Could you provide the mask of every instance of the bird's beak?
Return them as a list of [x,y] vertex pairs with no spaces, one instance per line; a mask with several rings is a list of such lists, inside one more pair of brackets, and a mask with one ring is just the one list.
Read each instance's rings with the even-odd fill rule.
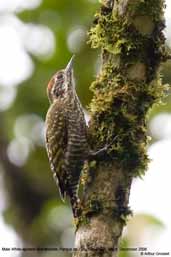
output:
[[73,61],[75,56],[73,55],[70,60],[65,69],[65,70],[68,74],[69,71],[70,73],[73,67]]

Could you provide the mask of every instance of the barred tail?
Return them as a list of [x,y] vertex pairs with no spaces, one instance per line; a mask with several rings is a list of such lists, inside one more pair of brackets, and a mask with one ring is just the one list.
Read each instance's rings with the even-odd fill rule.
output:
[[54,172],[53,177],[55,181],[57,186],[58,186],[60,197],[63,202],[65,202],[66,192],[64,188],[64,186],[62,182],[61,181],[59,175],[58,177],[56,172],[55,174]]
[[74,218],[78,218],[80,216],[81,212],[80,204],[80,200],[78,196],[78,186],[76,185],[74,186],[68,190],[68,194],[70,198],[70,201],[71,205]]

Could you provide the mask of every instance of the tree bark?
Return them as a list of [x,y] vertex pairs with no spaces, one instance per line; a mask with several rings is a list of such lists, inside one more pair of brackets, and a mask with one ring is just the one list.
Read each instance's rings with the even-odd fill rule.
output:
[[162,61],[166,60],[168,56],[165,47],[165,39],[163,34],[164,24],[163,16],[164,6],[164,1],[160,0],[128,0],[108,1],[104,0],[100,10],[95,16],[94,24],[89,33],[92,48],[100,48],[102,52],[102,62],[101,71],[91,86],[94,96],[90,105],[90,109],[91,119],[89,128],[90,140],[90,145],[100,148],[109,143],[109,147],[107,155],[99,161],[90,161],[85,165],[83,178],[84,190],[82,202],[83,210],[77,225],[75,244],[77,250],[74,254],[75,257],[92,257],[101,256],[105,257],[118,256],[118,246],[124,225],[126,225],[127,217],[131,212],[128,206],[131,184],[134,177],[142,176],[147,168],[148,161],[148,157],[146,152],[148,141],[146,121],[147,114],[152,105],[160,100],[163,95],[165,88],[162,84],[159,74],[159,67]]

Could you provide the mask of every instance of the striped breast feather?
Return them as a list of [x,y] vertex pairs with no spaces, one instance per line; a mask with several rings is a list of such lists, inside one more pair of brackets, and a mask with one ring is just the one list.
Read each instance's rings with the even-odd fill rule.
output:
[[64,114],[64,110],[61,105],[59,105],[56,101],[50,108],[47,114],[46,121],[46,146],[51,169],[54,174],[53,176],[59,188],[60,195],[62,200],[64,200],[66,192],[66,172],[64,168],[64,164],[65,158],[64,154],[66,150],[67,138],[66,120]]

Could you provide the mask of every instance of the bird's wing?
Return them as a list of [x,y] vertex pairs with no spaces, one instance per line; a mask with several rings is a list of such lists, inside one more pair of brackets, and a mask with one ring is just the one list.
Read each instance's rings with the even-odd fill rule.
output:
[[46,146],[49,160],[51,167],[51,169],[54,174],[54,178],[58,185],[60,194],[61,195],[61,199],[64,200],[66,193],[66,182],[67,184],[66,177],[66,172],[64,166],[65,157],[64,155],[66,150],[67,142],[67,134],[66,119],[64,114],[64,110],[61,105],[57,102],[55,102],[50,108],[47,114],[46,119]]

